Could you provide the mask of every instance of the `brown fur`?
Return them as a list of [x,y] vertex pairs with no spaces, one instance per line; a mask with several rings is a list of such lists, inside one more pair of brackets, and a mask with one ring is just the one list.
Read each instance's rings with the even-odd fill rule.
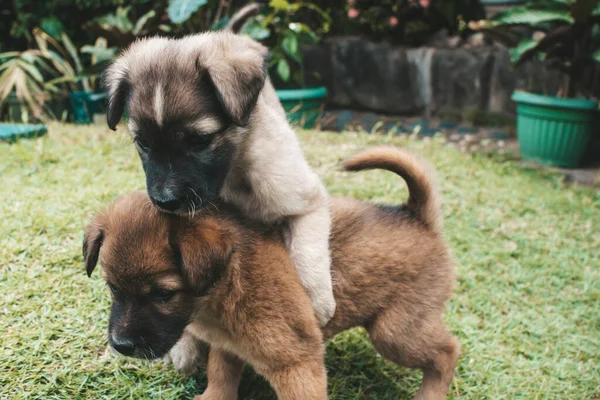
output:
[[[209,384],[201,400],[236,399],[243,363],[247,362],[269,380],[280,399],[326,399],[327,391],[323,339],[355,326],[364,326],[380,355],[398,364],[423,370],[423,383],[415,399],[444,399],[448,390],[459,353],[460,344],[446,329],[442,320],[446,301],[450,298],[455,280],[454,263],[437,227],[437,194],[431,177],[417,160],[401,150],[384,148],[370,150],[349,159],[345,166],[355,170],[381,167],[398,173],[409,182],[411,201],[406,206],[384,207],[347,199],[335,199],[332,203],[332,272],[338,309],[332,320],[321,330],[311,308],[310,300],[300,282],[278,231],[245,220],[224,205],[220,212],[205,212],[191,220],[149,212],[140,206],[149,202],[143,194],[134,194],[120,199],[92,225],[92,230],[100,229],[105,240],[99,255],[108,280],[117,281],[129,276],[172,275],[179,267],[167,262],[171,253],[164,250],[165,237],[178,244],[183,262],[180,291],[164,309],[166,313],[182,314],[184,304],[193,304],[186,331],[211,345],[207,371]],[[86,239],[88,271],[92,271],[94,240],[88,233]]]

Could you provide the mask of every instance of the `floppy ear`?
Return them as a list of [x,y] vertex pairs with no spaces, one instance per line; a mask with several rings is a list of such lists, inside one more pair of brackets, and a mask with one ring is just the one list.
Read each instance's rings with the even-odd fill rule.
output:
[[111,65],[105,72],[103,76],[103,80],[108,92],[107,119],[107,123],[110,129],[115,131],[117,125],[120,121],[124,113],[127,101],[130,91],[130,84],[128,80],[128,69],[127,64],[123,58],[120,58]]
[[264,85],[267,74],[267,63],[268,51],[265,47],[249,38],[232,34],[217,37],[206,45],[198,59],[198,65],[201,74],[203,68],[207,70],[210,78],[216,90],[218,99],[225,111],[237,126],[246,126]]
[[82,249],[83,252],[84,262],[86,266],[86,271],[89,278],[96,267],[98,261],[100,249],[104,238],[104,234],[100,226],[99,220],[100,216],[98,214],[88,226],[85,231]]
[[170,238],[171,244],[184,278],[196,296],[204,296],[212,286],[220,280],[231,260],[234,251],[231,237],[214,221],[201,221],[192,226],[188,226],[181,230],[178,235]]

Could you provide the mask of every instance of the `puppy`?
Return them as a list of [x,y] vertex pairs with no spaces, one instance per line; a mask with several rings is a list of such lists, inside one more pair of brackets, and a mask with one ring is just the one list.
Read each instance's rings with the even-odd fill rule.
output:
[[218,210],[204,210],[191,219],[158,213],[144,194],[136,193],[120,198],[105,212],[96,215],[85,234],[83,249],[87,273],[91,274],[100,258],[103,275],[110,289],[113,300],[109,324],[109,343],[124,355],[151,359],[161,357],[177,343],[185,328],[197,338],[211,344],[207,368],[208,384],[206,392],[196,398],[201,400],[236,399],[244,361],[249,363],[270,382],[280,399],[292,400],[327,399],[327,388],[323,340],[351,327],[362,326],[367,330],[374,346],[384,357],[398,364],[423,370],[423,381],[415,399],[444,399],[449,388],[459,353],[459,343],[445,328],[442,317],[455,282],[455,266],[441,235],[441,222],[436,190],[429,171],[411,155],[399,149],[379,148],[360,153],[344,162],[345,169],[356,171],[378,168],[392,171],[406,179],[410,193],[408,203],[400,206],[379,206],[352,200],[334,200],[332,204],[332,270],[338,312],[321,331],[312,310],[310,301],[297,276],[279,231],[243,218],[234,210],[222,205]]
[[136,42],[115,60],[104,75],[109,94],[108,125],[114,131],[127,105],[129,117],[128,126],[142,161],[149,197],[160,210],[176,214],[194,214],[202,205],[213,204],[218,199],[235,205],[246,217],[268,224],[283,224],[288,227],[288,246],[300,280],[309,293],[316,314],[321,324],[325,324],[336,311],[332,288],[328,243],[330,224],[328,197],[325,188],[305,160],[295,133],[287,121],[284,111],[267,76],[267,49],[250,38],[223,31],[190,36],[181,39],[151,38]]

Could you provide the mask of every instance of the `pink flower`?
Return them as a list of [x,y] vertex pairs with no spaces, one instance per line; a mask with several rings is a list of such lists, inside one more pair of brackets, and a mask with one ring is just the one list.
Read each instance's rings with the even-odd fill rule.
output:
[[430,4],[430,0],[419,0],[419,2],[420,6],[424,8],[428,8]]
[[359,12],[358,10],[354,8],[350,8],[347,14],[350,19],[354,19],[358,17],[359,16]]
[[398,21],[399,22],[397,17],[393,16],[389,18],[389,22],[390,26],[394,26],[398,25]]

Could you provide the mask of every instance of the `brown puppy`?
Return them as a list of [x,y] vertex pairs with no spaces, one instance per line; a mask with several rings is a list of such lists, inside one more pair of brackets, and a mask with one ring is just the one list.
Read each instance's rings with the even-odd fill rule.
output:
[[113,301],[109,325],[109,341],[120,353],[141,358],[158,358],[166,354],[185,330],[211,345],[207,371],[209,384],[201,400],[236,399],[243,363],[248,362],[269,381],[281,399],[326,399],[327,390],[323,339],[355,326],[365,326],[376,349],[386,358],[399,364],[423,370],[423,382],[415,399],[443,399],[447,394],[459,353],[459,342],[447,332],[441,318],[455,282],[454,263],[440,234],[441,224],[436,190],[429,171],[410,154],[398,149],[381,148],[366,151],[348,159],[343,165],[349,170],[380,168],[395,172],[407,180],[410,196],[408,204],[397,207],[372,205],[353,200],[335,200],[332,205],[333,217],[331,243],[334,290],[338,307],[335,317],[321,331],[312,310],[310,300],[300,282],[278,231],[243,220],[234,210],[206,211],[191,219],[157,213],[145,195],[138,193],[120,198],[105,212],[97,215],[86,231],[84,249],[87,272],[91,274],[100,256],[104,277],[112,291]]

